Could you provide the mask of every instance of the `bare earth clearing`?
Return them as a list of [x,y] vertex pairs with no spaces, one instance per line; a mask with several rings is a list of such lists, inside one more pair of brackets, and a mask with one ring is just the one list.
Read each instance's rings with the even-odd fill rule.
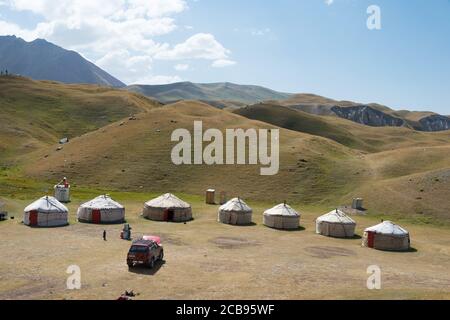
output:
[[[263,206],[252,202],[256,225],[245,227],[233,227],[216,223],[217,206],[205,206],[198,201],[193,204],[195,220],[186,224],[156,223],[139,218],[141,202],[123,202],[127,209],[127,219],[133,228],[133,235],[154,234],[162,236],[166,254],[165,263],[158,265],[155,270],[137,268],[129,271],[125,261],[130,242],[118,239],[122,225],[100,226],[76,223],[73,218],[80,201],[75,201],[69,206],[71,214],[71,225],[63,228],[45,229],[32,229],[20,224],[21,217],[0,223],[1,242],[0,247],[0,299],[115,299],[126,290],[133,290],[139,294],[136,299],[370,299],[450,299],[450,234],[446,228],[411,225],[404,225],[411,231],[413,251],[405,253],[383,252],[362,248],[360,239],[345,240],[328,238],[314,234],[314,219],[322,213],[313,209],[303,213],[301,224],[306,229],[291,232],[272,230],[261,225]],[[82,290],[66,290],[67,267],[73,264],[81,266]],[[370,290],[366,289],[367,269],[371,265],[379,265],[382,271],[382,290]],[[358,224],[358,234],[362,235],[362,229],[378,222],[372,218],[356,217]],[[101,235],[105,228],[108,232],[108,241],[104,242]],[[15,206],[20,207],[29,201],[15,201]]]

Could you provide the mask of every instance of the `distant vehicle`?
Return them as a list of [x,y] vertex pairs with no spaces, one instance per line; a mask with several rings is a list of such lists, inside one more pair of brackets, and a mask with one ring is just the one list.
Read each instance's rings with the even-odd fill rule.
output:
[[8,219],[8,213],[5,211],[0,211],[0,221],[3,221]]
[[6,211],[2,210],[3,205],[4,204],[0,202],[0,221],[7,220],[8,216],[8,213]]
[[127,257],[127,262],[129,269],[137,265],[143,265],[148,267],[152,269],[157,261],[162,261],[164,257],[164,250],[161,244],[154,240],[146,240],[143,238],[133,242],[129,250]]

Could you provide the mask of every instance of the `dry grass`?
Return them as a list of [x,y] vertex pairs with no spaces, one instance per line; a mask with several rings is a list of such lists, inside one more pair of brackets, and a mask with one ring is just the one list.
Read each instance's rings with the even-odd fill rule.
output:
[[[138,299],[373,299],[449,299],[450,236],[447,229],[406,225],[412,235],[412,244],[417,252],[399,253],[383,252],[362,248],[360,239],[347,240],[327,238],[314,234],[314,219],[322,212],[304,211],[301,223],[305,230],[291,232],[279,231],[261,226],[262,212],[265,206],[258,203],[251,203],[255,211],[254,220],[258,225],[246,227],[235,227],[216,223],[216,206],[206,206],[195,200],[193,206],[195,220],[186,224],[172,224],[147,221],[139,217],[141,201],[125,201],[127,217],[133,228],[134,235],[147,234],[162,235],[166,253],[166,261],[154,271],[139,268],[129,272],[125,261],[129,243],[118,239],[121,226],[99,226],[74,223],[73,214],[80,201],[76,200],[69,206],[72,213],[72,223],[69,227],[50,229],[34,229],[23,226],[16,221],[2,222],[0,226],[2,237],[9,240],[0,242],[0,264],[1,276],[0,299],[114,299],[127,289],[139,293]],[[364,287],[367,279],[366,268],[374,263],[382,268],[382,291],[371,291]],[[66,290],[66,268],[72,264],[80,265],[82,274],[82,289],[78,291]],[[357,217],[359,235],[364,228],[377,222],[366,217]],[[101,236],[104,229],[108,230],[108,241],[104,242]]]
[[[339,298],[376,299],[448,299],[450,256],[449,215],[450,170],[449,133],[421,133],[403,128],[369,128],[336,118],[305,116],[306,122],[314,121],[326,127],[314,128],[314,135],[281,128],[280,173],[275,176],[259,176],[260,166],[174,166],[170,158],[172,130],[179,128],[192,129],[194,120],[202,120],[205,128],[277,128],[273,125],[253,120],[197,102],[187,101],[163,107],[141,96],[122,91],[92,86],[72,86],[13,78],[0,84],[1,119],[0,134],[0,196],[6,207],[18,219],[0,222],[0,232],[4,241],[0,242],[0,299],[114,299],[126,289],[140,293],[138,299],[296,299],[300,298],[323,299]],[[401,221],[411,232],[415,252],[401,253],[382,252],[361,248],[359,239],[343,240],[326,238],[314,234],[314,218],[342,204],[348,204],[355,196],[363,196],[369,210],[366,217],[357,217],[359,235],[365,227],[376,224],[381,217]],[[127,207],[127,218],[136,234],[161,234],[166,250],[166,263],[153,272],[143,269],[129,272],[125,260],[129,244],[118,239],[121,226],[99,226],[79,224],[73,220],[77,205],[101,193],[110,193]],[[48,229],[31,229],[19,224],[22,209],[63,176],[69,176],[75,201],[69,205],[72,225],[64,228]],[[187,224],[172,224],[149,222],[138,217],[143,202],[162,192],[183,192],[182,197],[193,203],[195,220]],[[227,191],[229,196],[242,196],[255,208],[254,226],[235,227],[218,224],[216,220],[217,207],[203,205],[199,194],[209,187]],[[304,230],[286,232],[265,228],[260,224],[263,210],[287,199],[303,212],[302,225]],[[65,290],[66,268],[72,263],[82,268],[83,289],[78,292]],[[383,290],[371,292],[365,288],[367,266],[379,264],[383,272]],[[58,137],[69,132],[74,138],[62,150],[56,151]],[[330,133],[342,138],[352,137],[357,146],[327,137]],[[106,243],[101,237],[104,228],[108,229],[109,239]],[[131,112],[136,113],[137,120],[122,120]]]

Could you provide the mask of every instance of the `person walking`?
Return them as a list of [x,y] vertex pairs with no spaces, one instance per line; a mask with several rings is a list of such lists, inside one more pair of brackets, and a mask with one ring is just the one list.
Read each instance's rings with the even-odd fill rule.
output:
[[107,241],[106,234],[107,236],[106,231],[105,229],[103,232],[103,240],[106,241]]

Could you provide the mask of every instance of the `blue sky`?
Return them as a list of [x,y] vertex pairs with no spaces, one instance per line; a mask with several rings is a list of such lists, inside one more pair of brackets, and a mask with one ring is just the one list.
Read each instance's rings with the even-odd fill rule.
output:
[[[67,48],[75,50],[127,83],[164,83],[183,80],[197,82],[216,82],[227,81],[245,84],[256,84],[287,92],[309,92],[333,98],[365,102],[378,102],[396,109],[429,110],[450,115],[450,0],[335,0],[328,3],[324,0],[199,0],[195,1],[171,0],[126,0],[94,1],[6,0],[0,1],[0,34],[16,34],[28,40],[41,37]],[[382,30],[369,30],[366,25],[369,5],[378,5],[381,10]]]

